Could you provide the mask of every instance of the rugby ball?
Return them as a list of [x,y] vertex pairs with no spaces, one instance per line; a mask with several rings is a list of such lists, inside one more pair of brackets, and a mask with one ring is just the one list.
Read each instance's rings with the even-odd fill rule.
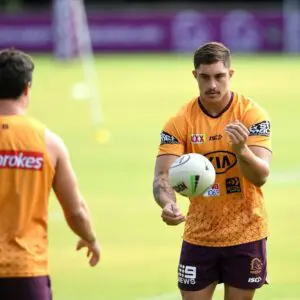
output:
[[175,191],[183,196],[188,197],[194,197],[199,196],[206,192],[215,181],[216,175],[215,170],[211,162],[204,156],[200,154],[196,153],[189,153],[181,156],[177,158],[169,168],[169,181],[172,187]]

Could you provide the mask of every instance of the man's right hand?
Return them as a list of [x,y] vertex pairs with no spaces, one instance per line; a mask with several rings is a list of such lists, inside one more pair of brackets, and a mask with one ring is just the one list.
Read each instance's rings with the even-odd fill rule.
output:
[[185,221],[185,216],[181,214],[177,205],[175,202],[168,202],[164,207],[161,215],[162,219],[167,225],[174,226],[179,224]]
[[77,244],[76,250],[79,250],[85,247],[87,248],[87,256],[89,259],[89,263],[92,267],[96,266],[100,259],[100,247],[96,240],[92,242],[89,242],[82,239],[80,239]]

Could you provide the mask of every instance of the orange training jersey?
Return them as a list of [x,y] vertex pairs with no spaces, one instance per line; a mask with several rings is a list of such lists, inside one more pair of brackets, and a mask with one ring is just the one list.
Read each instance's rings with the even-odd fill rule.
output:
[[45,127],[38,122],[25,116],[0,116],[0,277],[21,277],[47,275],[47,248],[48,244],[47,235],[47,230],[48,198],[52,185],[54,170],[47,155],[47,151],[45,141]]
[[182,108],[178,114],[170,119],[165,125],[161,134],[161,142],[159,155],[169,154],[180,155],[193,152],[205,155],[213,164],[217,173],[215,184],[202,196],[191,199],[184,232],[184,240],[193,244],[208,246],[227,246],[245,243],[265,238],[268,234],[267,217],[261,188],[257,187],[246,179],[242,174],[239,168],[236,156],[233,152],[229,140],[224,131],[226,125],[236,120],[241,121],[249,130],[248,145],[263,147],[271,151],[270,134],[270,121],[264,110],[251,100],[232,92],[231,100],[224,110],[216,117],[210,116],[197,98],[194,99]]

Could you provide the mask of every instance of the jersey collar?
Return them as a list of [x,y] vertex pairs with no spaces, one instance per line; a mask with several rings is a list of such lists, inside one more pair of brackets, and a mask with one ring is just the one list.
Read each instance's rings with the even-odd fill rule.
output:
[[231,94],[230,100],[224,108],[218,115],[214,116],[211,115],[206,109],[203,105],[200,100],[200,95],[198,98],[198,103],[200,108],[203,112],[203,113],[212,118],[216,118],[220,117],[223,113],[227,111],[231,105],[231,104],[233,101],[234,97],[234,93],[232,91]]

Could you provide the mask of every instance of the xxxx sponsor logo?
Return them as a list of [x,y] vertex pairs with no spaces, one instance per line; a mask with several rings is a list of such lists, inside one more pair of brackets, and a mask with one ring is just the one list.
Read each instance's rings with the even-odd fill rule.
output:
[[192,134],[191,137],[191,143],[194,144],[201,144],[205,143],[206,139],[205,134]]

